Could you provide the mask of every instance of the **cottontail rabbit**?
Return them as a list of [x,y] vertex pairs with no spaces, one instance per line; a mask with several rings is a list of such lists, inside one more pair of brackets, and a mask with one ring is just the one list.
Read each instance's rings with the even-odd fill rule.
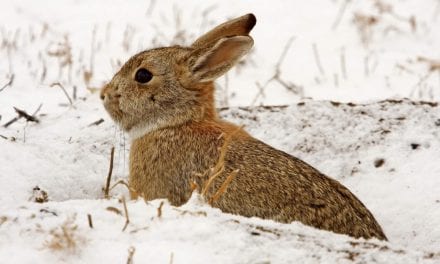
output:
[[231,173],[239,171],[229,184],[226,191],[211,204],[223,211],[250,217],[254,216],[286,223],[297,221],[319,228],[356,237],[386,239],[382,229],[368,210],[350,191],[335,180],[329,178],[306,163],[281,151],[277,150],[254,138],[241,128],[218,118],[214,104],[214,80],[224,74],[240,60],[253,46],[253,40],[248,34],[256,23],[255,15],[247,14],[218,26],[195,41],[190,47],[173,46],[144,51],[130,58],[110,82],[103,89],[101,95],[106,109],[114,121],[130,134],[133,139],[130,152],[130,171],[129,182],[132,199],[140,195],[149,200],[166,197],[173,205],[183,205],[192,194],[192,182],[196,183],[199,193],[210,176],[206,171],[218,164],[220,152],[227,140],[220,173],[213,181],[205,196],[212,197]]

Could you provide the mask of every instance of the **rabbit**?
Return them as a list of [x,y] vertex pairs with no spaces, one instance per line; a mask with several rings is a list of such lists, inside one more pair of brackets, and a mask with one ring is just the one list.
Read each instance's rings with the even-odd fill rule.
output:
[[180,206],[189,200],[194,186],[199,193],[211,176],[206,172],[218,164],[222,148],[226,144],[220,174],[206,191],[206,197],[212,197],[231,173],[235,173],[226,190],[211,205],[226,213],[269,219],[283,223],[298,221],[313,227],[358,238],[388,240],[372,214],[347,188],[301,160],[274,148],[253,137],[240,127],[219,118],[214,103],[214,80],[226,73],[253,47],[253,39],[248,35],[257,22],[254,14],[247,14],[219,25],[199,38],[190,47],[174,46],[157,48],[141,52],[130,58],[103,88],[100,96],[109,115],[132,138],[129,161],[129,177],[130,195],[134,200],[140,196],[147,200],[166,198],[173,206]]

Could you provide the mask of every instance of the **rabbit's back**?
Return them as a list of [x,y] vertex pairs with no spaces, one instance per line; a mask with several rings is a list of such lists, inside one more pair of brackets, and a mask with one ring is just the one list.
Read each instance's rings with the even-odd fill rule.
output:
[[382,239],[386,238],[380,226],[369,211],[348,189],[338,182],[324,175],[314,168],[301,160],[274,148],[256,139],[250,137],[245,140],[239,140],[232,143],[228,153],[226,163],[229,170],[240,169],[239,173],[231,184],[222,200],[219,200],[217,206],[228,212],[249,216],[258,216],[264,218],[286,223],[297,221],[319,228],[358,237],[370,238],[375,237]]

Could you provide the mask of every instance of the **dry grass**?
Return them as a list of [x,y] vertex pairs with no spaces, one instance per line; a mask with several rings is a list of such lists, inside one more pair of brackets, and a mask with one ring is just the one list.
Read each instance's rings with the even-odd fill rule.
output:
[[93,228],[93,222],[91,214],[87,214],[88,224],[91,229]]
[[401,15],[395,11],[393,5],[387,3],[382,0],[372,0],[372,11],[368,12],[362,11],[356,11],[353,15],[353,22],[357,28],[362,42],[365,47],[367,47],[373,42],[375,34],[382,33],[384,36],[391,32],[396,32],[400,33],[405,32],[408,28],[413,33],[417,32],[418,24],[416,19],[413,15],[408,17]]
[[128,210],[126,203],[125,196],[122,196],[122,200],[126,221],[122,230],[123,231],[125,231],[128,226],[128,225],[130,222]]
[[133,262],[133,257],[136,250],[136,248],[132,246],[130,247],[129,247],[128,251],[128,255],[126,263],[128,264],[132,264]]
[[70,106],[73,106],[73,101],[70,97],[66,90],[62,84],[58,82],[54,83],[53,83],[49,86],[53,87],[58,86],[56,87],[60,87],[67,99],[68,99]]
[[44,246],[54,251],[75,251],[78,246],[85,243],[85,239],[78,234],[78,227],[75,223],[76,215],[69,217],[58,227],[54,228],[49,231],[50,237],[49,239],[45,241]]
[[59,65],[59,69],[58,78],[62,78],[61,77],[66,69],[67,67],[68,81],[72,81],[73,58],[72,53],[72,47],[70,43],[69,36],[68,34],[64,35],[62,41],[55,43],[51,44],[46,52],[50,57],[54,57],[58,59]]
[[30,200],[37,203],[44,203],[49,201],[49,198],[47,192],[43,190],[38,186],[35,186],[33,189],[33,194]]
[[104,196],[107,200],[109,198],[110,184],[113,170],[114,156],[115,147],[113,146],[112,145],[111,152],[109,165],[109,169],[106,181],[106,183],[104,191]]
[[209,200],[209,204],[211,204],[211,205],[219,199],[221,195],[225,193],[230,183],[235,177],[238,173],[239,171],[238,169],[231,172],[226,179],[215,193]]
[[[208,197],[208,194],[213,185],[214,181],[225,171],[225,158],[227,151],[228,147],[231,143],[232,137],[242,129],[242,127],[239,127],[229,135],[221,134],[219,140],[224,137],[224,141],[219,151],[219,157],[215,165],[207,170],[202,174],[195,174],[198,176],[203,178],[207,178],[201,191],[201,196],[211,205],[216,201],[226,192],[229,185],[236,175],[238,174],[239,170],[233,170],[226,178],[218,190],[214,192],[212,196]],[[193,190],[197,188],[196,183],[191,183],[191,187]]]
[[164,204],[164,203],[162,200],[158,208],[157,209],[157,217],[160,218],[162,217],[162,208]]
[[288,91],[293,93],[301,98],[304,97],[303,87],[301,86],[286,80],[282,78],[282,72],[281,70],[282,64],[295,38],[291,37],[286,43],[284,48],[275,66],[274,72],[272,76],[262,84],[256,81],[256,85],[259,91],[257,93],[250,105],[254,106],[259,99],[264,99],[265,95],[265,90],[269,84],[275,82],[279,84],[283,87]]
[[353,22],[356,26],[361,39],[361,42],[365,45],[363,46],[367,46],[372,42],[373,36],[373,29],[379,22],[380,18],[376,16],[371,14],[367,14],[360,12],[354,12]]

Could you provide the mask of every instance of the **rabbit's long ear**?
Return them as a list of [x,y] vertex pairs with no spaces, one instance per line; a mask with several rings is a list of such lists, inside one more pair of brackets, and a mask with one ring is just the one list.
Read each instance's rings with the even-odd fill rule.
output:
[[245,15],[221,24],[197,39],[191,46],[193,48],[199,48],[215,42],[222,38],[226,37],[237,36],[247,36],[252,29],[256,23],[256,17],[252,14]]
[[224,74],[232,67],[250,50],[253,45],[253,39],[249,36],[235,36],[231,37],[220,38],[215,44],[209,47],[201,49],[196,49],[192,54],[189,63],[189,68],[193,80],[199,82],[205,82],[212,81]]

